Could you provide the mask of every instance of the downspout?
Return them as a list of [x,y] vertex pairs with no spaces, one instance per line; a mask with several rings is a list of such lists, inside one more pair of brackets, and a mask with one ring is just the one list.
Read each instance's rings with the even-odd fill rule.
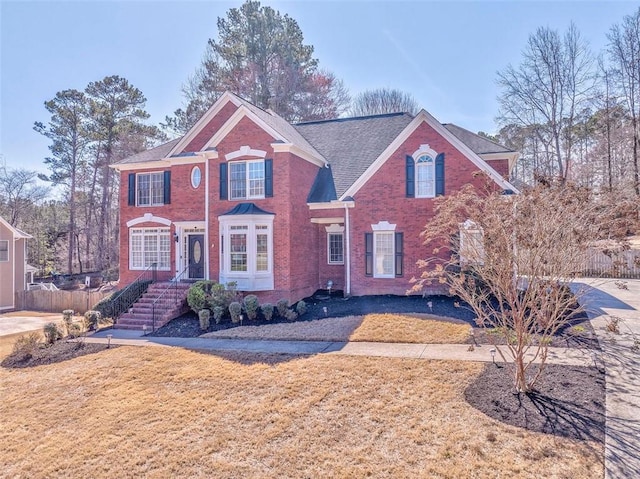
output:
[[205,243],[206,247],[204,248],[205,252],[205,278],[210,281],[210,264],[209,260],[210,254],[210,249],[212,246],[209,241],[209,159],[205,153]]
[[345,212],[345,240],[346,256],[345,260],[346,264],[345,275],[346,273],[345,284],[345,292],[346,296],[350,296],[351,284],[351,274],[350,245],[350,233],[349,210],[348,203],[344,202]]

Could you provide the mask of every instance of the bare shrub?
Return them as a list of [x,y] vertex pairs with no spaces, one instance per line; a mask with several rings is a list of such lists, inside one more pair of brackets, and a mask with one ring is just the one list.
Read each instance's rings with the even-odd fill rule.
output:
[[13,348],[13,355],[17,358],[21,360],[26,360],[30,359],[37,348],[40,342],[40,334],[37,332],[32,332],[19,337],[15,342]]
[[55,343],[59,339],[63,336],[57,324],[53,322],[51,322],[44,325],[43,329],[43,333],[45,338],[46,343],[50,345]]

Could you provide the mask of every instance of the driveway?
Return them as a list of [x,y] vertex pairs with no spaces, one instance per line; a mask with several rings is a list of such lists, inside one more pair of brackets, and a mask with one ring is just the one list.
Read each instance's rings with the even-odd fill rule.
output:
[[[640,280],[612,280],[594,279],[584,281],[587,312],[603,350],[602,360],[606,369],[606,424],[605,455],[605,478],[610,479],[640,477],[640,406],[638,402],[640,395]],[[617,320],[619,332],[611,332],[608,327],[611,322]]]
[[45,324],[54,321],[58,322],[62,320],[61,314],[24,311],[8,313],[0,314],[0,337],[42,329]]

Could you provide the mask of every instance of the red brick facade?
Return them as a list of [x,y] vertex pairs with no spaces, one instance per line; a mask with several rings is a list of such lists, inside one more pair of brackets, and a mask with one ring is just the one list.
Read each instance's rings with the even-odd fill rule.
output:
[[[321,166],[287,151],[274,151],[281,142],[250,116],[245,116],[216,145],[217,157],[207,159],[201,151],[191,160],[182,156],[181,162],[194,161],[188,164],[168,161],[133,166],[121,169],[120,218],[120,280],[124,285],[134,280],[142,271],[129,269],[130,230],[127,223],[148,213],[170,223],[169,226],[147,221],[135,224],[134,228],[154,227],[169,227],[171,236],[171,270],[160,272],[162,278],[171,278],[176,274],[179,242],[174,241],[174,234],[180,233],[180,222],[208,223],[208,256],[207,277],[218,281],[220,269],[220,223],[218,218],[239,204],[250,202],[266,212],[273,213],[273,290],[256,292],[262,302],[286,298],[292,301],[308,296],[331,280],[335,289],[350,290],[352,295],[387,294],[405,294],[411,286],[410,279],[420,274],[415,261],[428,255],[418,236],[433,216],[433,198],[408,198],[406,194],[405,159],[425,144],[437,152],[445,154],[445,195],[457,190],[464,184],[484,181],[473,174],[479,169],[466,155],[426,122],[422,122],[382,165],[346,203],[349,217],[348,231],[349,237],[344,249],[345,262],[350,257],[350,281],[347,285],[347,266],[328,264],[327,227],[334,221],[345,228],[345,203],[335,202],[323,209],[311,208],[306,200]],[[220,164],[228,161],[225,156],[247,147],[266,152],[264,158],[273,160],[273,196],[242,201],[220,199]],[[365,275],[365,233],[372,233],[372,225],[383,221],[396,225],[394,230],[404,234],[403,273],[401,277],[380,279]],[[133,173],[171,171],[170,204],[150,207],[128,206],[128,175]],[[184,152],[199,152],[233,114],[238,107],[228,101],[189,142]],[[191,172],[196,165],[202,170],[202,181],[197,189],[191,185]],[[506,159],[491,162],[502,176],[508,175],[508,163]],[[253,160],[256,156],[234,156],[230,161]]]

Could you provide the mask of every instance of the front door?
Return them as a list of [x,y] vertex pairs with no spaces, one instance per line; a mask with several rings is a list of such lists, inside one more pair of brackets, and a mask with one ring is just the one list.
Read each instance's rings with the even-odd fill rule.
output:
[[204,279],[204,235],[200,234],[190,235],[189,234],[188,249],[189,273],[188,274],[190,279]]

